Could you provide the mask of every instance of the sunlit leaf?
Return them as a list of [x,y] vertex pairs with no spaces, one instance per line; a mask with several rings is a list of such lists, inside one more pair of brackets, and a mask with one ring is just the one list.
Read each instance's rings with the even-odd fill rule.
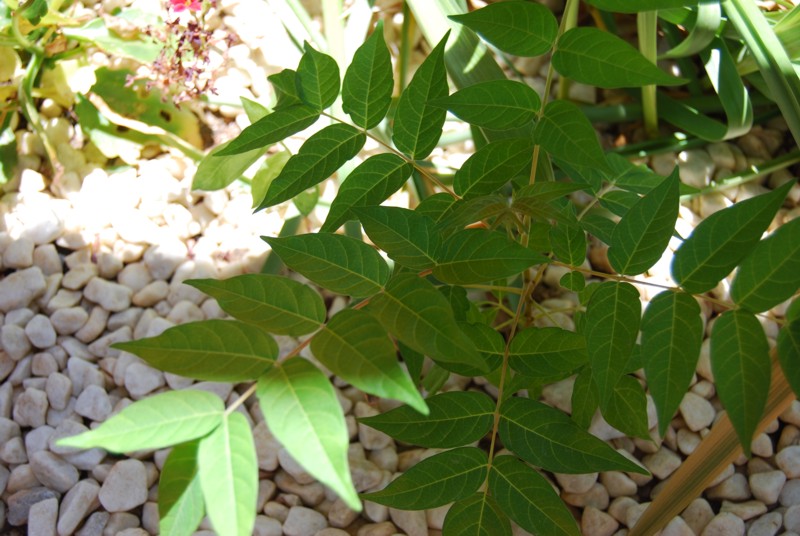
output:
[[267,77],[268,81],[272,84],[276,97],[275,110],[302,103],[299,93],[297,78],[297,72],[292,69],[284,69],[279,72]]
[[508,516],[504,514],[497,502],[492,496],[485,492],[479,492],[455,502],[448,511],[442,527],[442,536],[512,536],[512,531]]
[[201,161],[193,178],[192,189],[212,191],[224,188],[240,177],[264,152],[263,147],[244,152],[225,156],[217,156],[217,154],[226,148],[230,142],[226,142],[211,150]]
[[435,230],[435,222],[429,217],[419,212],[398,207],[380,206],[358,208],[354,210],[362,224],[368,237],[394,261],[413,270],[425,270],[434,266],[440,246],[440,236]]
[[459,118],[473,125],[496,130],[504,130],[522,127],[532,123],[533,119],[541,104],[539,96],[531,87],[526,84],[511,80],[493,80],[472,85],[460,90],[446,98],[438,99],[430,103],[435,106],[440,106],[449,110]]
[[391,103],[391,97],[394,85],[391,57],[384,39],[383,21],[379,20],[372,33],[356,51],[352,61],[345,74],[342,89],[342,109],[350,115],[356,125],[369,130],[379,124],[386,114]]
[[492,193],[498,189],[522,172],[527,172],[531,162],[533,144],[531,140],[522,138],[513,138],[489,143],[471,155],[455,174],[454,179],[454,192],[464,198],[475,197]]
[[313,108],[320,111],[332,105],[339,93],[340,86],[339,69],[338,65],[333,58],[312,48],[309,44],[304,43],[304,53],[299,62],[296,75],[296,83],[301,100]]
[[167,457],[161,471],[158,485],[159,533],[165,536],[189,536],[196,531],[205,513],[202,490],[201,490],[197,464],[199,441],[195,440],[174,447]]
[[259,120],[247,127],[223,149],[216,153],[215,156],[224,156],[238,154],[257,149],[263,149],[305,129],[314,124],[319,117],[319,111],[309,106],[300,104],[279,109]]

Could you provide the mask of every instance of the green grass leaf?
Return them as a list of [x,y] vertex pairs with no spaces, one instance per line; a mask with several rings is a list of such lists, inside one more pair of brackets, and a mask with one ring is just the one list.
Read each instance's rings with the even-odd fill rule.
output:
[[673,234],[678,215],[679,203],[679,177],[677,166],[670,176],[664,179],[661,184],[636,202],[625,214],[615,228],[608,253],[608,258],[611,265],[619,274],[630,275],[642,274],[659,260],[666,249]]
[[585,339],[581,334],[554,327],[546,328],[530,328],[519,331],[512,340],[509,350],[509,365],[515,370],[527,376],[535,378],[549,378],[571,373],[589,362]]
[[352,62],[345,73],[342,89],[342,109],[350,115],[356,125],[365,129],[371,129],[379,124],[389,109],[394,84],[391,57],[384,39],[383,21],[379,20],[373,32],[355,52]]
[[205,514],[202,490],[201,490],[197,464],[199,440],[194,440],[174,447],[165,460],[159,479],[158,490],[159,528],[160,534],[166,536],[191,536],[197,529]]
[[278,345],[270,335],[258,327],[234,320],[209,319],[170,327],[158,336],[117,343],[114,347],[137,355],[158,369],[182,376],[202,380],[226,382],[253,381],[271,367],[278,355]]
[[431,101],[431,105],[445,108],[459,118],[473,125],[494,130],[505,130],[524,127],[531,124],[541,105],[540,97],[529,85],[520,82],[509,80],[491,80],[466,87],[447,97]]
[[441,243],[440,235],[435,232],[435,223],[430,217],[418,212],[398,207],[380,206],[371,206],[354,209],[367,235],[374,244],[387,253],[389,257],[399,264],[413,270],[425,270],[434,266]]
[[246,274],[221,280],[209,279],[186,280],[185,283],[198,289],[216,299],[220,307],[227,313],[241,321],[256,325],[272,333],[296,337],[312,332],[319,328],[326,318],[326,308],[320,295],[310,287],[286,277],[264,274]]
[[358,419],[361,423],[381,431],[400,441],[428,448],[448,448],[459,447],[479,440],[489,432],[492,426],[495,403],[486,394],[469,391],[451,391],[430,396],[426,400],[429,411],[428,415],[423,415],[410,406],[405,405],[375,416]]
[[647,400],[643,389],[636,378],[624,374],[619,380],[607,402],[601,407],[602,415],[610,425],[630,437],[637,437],[646,440],[650,440],[647,411]]
[[194,390],[183,390],[162,393],[133,403],[98,427],[78,435],[60,439],[57,444],[61,446],[83,448],[101,447],[111,452],[119,453],[139,450],[164,448],[204,436],[219,425],[223,416],[224,406],[222,400],[217,396],[209,392]]
[[704,331],[700,308],[693,296],[684,293],[665,291],[654,297],[645,309],[641,325],[642,354],[644,358],[644,367],[649,389],[656,407],[659,424],[659,433],[663,436],[690,385],[697,363]]
[[495,499],[485,492],[479,492],[455,502],[447,512],[442,529],[442,536],[512,536],[512,528],[508,517],[503,512]]
[[342,183],[335,198],[332,202],[327,218],[321,228],[322,232],[333,232],[350,219],[355,219],[356,215],[352,211],[352,207],[379,205],[402,187],[410,176],[413,170],[413,165],[394,154],[384,153],[371,156],[353,170]]
[[307,139],[296,154],[287,161],[280,173],[271,183],[264,199],[259,205],[258,210],[284,202],[327,179],[340,167],[360,151],[366,140],[364,133],[349,125],[337,123],[324,128]]
[[335,292],[356,297],[364,297],[380,292],[389,277],[389,267],[377,251],[360,240],[343,235],[322,233],[277,238],[262,237],[287,266],[323,287]]
[[338,64],[333,58],[312,48],[309,44],[304,43],[304,53],[299,62],[295,78],[299,97],[308,105],[319,112],[332,105],[338,96],[340,87],[340,76]]
[[555,100],[547,104],[544,109],[544,114],[535,127],[534,134],[535,141],[553,156],[573,163],[580,166],[586,166],[605,171],[609,169],[602,149],[599,143],[596,132],[586,117],[575,104],[562,100]]
[[240,177],[264,152],[263,147],[244,152],[225,156],[216,156],[232,142],[226,142],[214,148],[200,161],[192,181],[192,189],[211,191],[224,188]]
[[777,352],[780,363],[785,376],[792,389],[796,394],[800,395],[800,320],[793,320],[784,325],[779,331],[777,341]]
[[221,536],[248,536],[252,534],[256,516],[256,506],[258,491],[258,464],[252,431],[246,418],[238,412],[234,412],[223,418],[222,423],[210,434],[200,441],[197,459],[200,483],[208,516],[216,532]]
[[352,510],[361,511],[361,503],[354,488],[348,466],[347,454],[349,442],[347,429],[340,405],[327,376],[305,359],[293,358],[272,369],[258,381],[256,394],[270,430],[296,461],[318,480],[336,493]]
[[278,109],[247,127],[223,149],[214,154],[219,157],[242,153],[257,149],[265,149],[269,146],[280,141],[309,127],[316,122],[320,114],[318,110],[306,105],[296,105]]
[[516,176],[523,173],[528,174],[532,157],[533,144],[531,140],[522,138],[513,138],[488,143],[472,154],[456,172],[454,178],[454,192],[464,198],[469,198],[489,194],[494,192]]
[[390,398],[404,402],[424,414],[428,411],[426,404],[408,375],[400,366],[397,360],[395,347],[383,328],[374,317],[361,310],[345,309],[336,314],[311,341],[311,348],[316,358],[326,367],[345,381],[367,393],[384,398]]
[[466,497],[477,491],[486,478],[488,466],[488,457],[485,451],[476,447],[460,447],[434,455],[419,462],[393,481],[383,490],[362,495],[363,499],[403,510],[419,510],[438,507]]
[[502,512],[506,514],[525,530],[535,534],[549,535],[580,536],[580,530],[572,514],[548,481],[537,471],[512,456],[503,455],[495,457],[489,476],[489,490],[497,502]]
[[771,192],[746,200],[714,213],[701,222],[676,251],[671,268],[673,278],[689,293],[698,294],[712,289],[746,256],[751,252],[781,206],[793,183],[790,181]]
[[646,11],[662,9],[669,9],[687,7],[691,7],[697,4],[697,0],[637,0],[635,3],[628,0],[586,0],[586,3],[609,12],[626,13],[637,13],[642,11]]
[[537,3],[518,1],[491,4],[470,13],[450,16],[449,18],[470,28],[491,44],[510,54],[520,56],[539,56],[550,50],[555,40],[558,29],[557,20],[549,9]]

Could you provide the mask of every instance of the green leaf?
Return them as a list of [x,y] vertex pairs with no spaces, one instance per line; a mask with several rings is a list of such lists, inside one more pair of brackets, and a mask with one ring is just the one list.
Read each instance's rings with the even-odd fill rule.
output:
[[200,441],[197,459],[200,483],[208,515],[215,530],[221,536],[248,536],[252,534],[256,516],[256,507],[258,492],[258,464],[253,436],[250,426],[245,416],[238,412],[233,412],[223,418],[221,424],[210,434]]
[[381,206],[359,207],[354,210],[362,224],[367,235],[374,244],[387,253],[389,257],[399,264],[413,270],[425,270],[434,266],[436,257],[441,244],[440,236],[435,230],[435,222],[427,216],[418,212],[398,207]]
[[295,79],[299,96],[304,103],[318,111],[325,109],[332,105],[338,96],[340,87],[339,66],[333,58],[312,48],[309,44],[304,43],[304,53],[299,62]]
[[423,414],[428,411],[425,401],[421,397],[414,384],[398,363],[394,345],[381,325],[369,314],[361,310],[345,309],[336,314],[311,341],[311,348],[316,358],[326,367],[339,377],[356,387],[367,393],[384,398],[392,398],[406,403]]
[[437,264],[433,269],[433,275],[441,281],[452,284],[473,284],[505,278],[519,273],[536,264],[547,263],[549,259],[526,248],[501,233],[484,229],[465,229],[454,234],[442,244],[441,252]]
[[[497,371],[502,364],[505,348],[505,340],[502,334],[485,323],[471,323],[465,320],[459,321],[459,325],[464,333],[472,340],[478,350],[485,359],[489,371]],[[476,375],[482,375],[477,371],[469,371]],[[469,302],[471,307],[475,308],[475,304]],[[453,287],[458,288],[464,290],[463,287]]]
[[643,389],[636,378],[624,374],[619,380],[611,396],[601,409],[604,418],[612,426],[630,437],[637,437],[646,440],[650,440],[647,410],[647,400]]
[[277,238],[262,237],[280,257],[287,266],[323,287],[337,293],[358,297],[370,296],[380,291],[389,277],[389,267],[377,251],[360,240],[343,235],[320,233]]
[[641,315],[641,306],[639,292],[631,284],[608,281],[599,285],[589,300],[585,317],[585,337],[594,379],[598,388],[602,407],[610,399],[620,378],[625,372],[625,368],[630,357],[638,334]]
[[446,192],[438,192],[427,197],[420,202],[415,211],[428,216],[439,222],[442,220],[443,215],[445,215],[457,201],[457,198]]
[[224,188],[240,177],[264,152],[263,147],[244,152],[227,156],[217,156],[217,154],[226,148],[231,142],[226,142],[214,148],[203,158],[198,166],[193,179],[192,190],[201,190],[212,191]]
[[784,325],[778,333],[777,342],[777,354],[784,374],[793,390],[796,394],[800,394],[800,320],[793,320]]
[[214,154],[218,157],[242,153],[256,149],[263,149],[307,128],[316,122],[320,115],[318,110],[306,105],[296,105],[278,109],[247,127],[223,149]]
[[356,125],[365,129],[370,129],[378,125],[389,109],[394,84],[391,57],[384,39],[383,21],[379,20],[370,37],[356,50],[352,62],[345,73],[342,90],[342,109],[350,115]]
[[800,286],[800,219],[794,219],[784,224],[759,243],[740,265],[731,287],[731,296],[735,302],[744,308],[753,312],[765,311],[783,302],[795,294]]
[[581,334],[554,327],[546,328],[530,328],[519,331],[511,342],[509,350],[509,365],[515,370],[527,376],[535,378],[550,378],[572,373],[582,366],[588,363],[588,356],[585,339]]
[[603,88],[639,87],[651,84],[668,86],[686,83],[686,80],[675,77],[664,72],[646,58],[636,49],[621,38],[606,31],[591,27],[576,27],[567,31],[559,38],[557,47],[553,55],[553,67],[563,76],[582,83]]
[[256,172],[251,182],[251,187],[252,207],[256,208],[265,197],[271,183],[282,171],[284,166],[292,156],[288,151],[280,151],[267,157],[263,165]]
[[272,433],[306,471],[332,490],[353,510],[361,511],[361,503],[354,488],[348,466],[347,454],[349,442],[346,424],[334,390],[325,374],[305,359],[293,358],[272,369],[258,381],[256,393],[268,427]]
[[608,170],[608,165],[594,129],[585,116],[576,105],[564,100],[555,100],[547,104],[544,109],[544,114],[535,127],[534,134],[535,141],[555,157],[567,160],[577,165],[590,167],[604,171]]
[[379,415],[359,419],[360,422],[385,433],[400,441],[428,448],[450,448],[462,446],[480,440],[489,432],[492,426],[495,402],[483,393],[470,391],[451,391],[427,397],[426,401],[430,413],[424,416],[410,406],[406,405],[391,410]]
[[27,20],[30,24],[34,26],[38,25],[41,20],[48,12],[48,4],[46,0],[27,0],[20,2],[19,8],[19,14]]
[[455,502],[447,512],[442,529],[442,536],[512,536],[512,528],[509,520],[493,497],[484,492],[479,492]]
[[419,510],[438,507],[466,497],[475,492],[486,479],[488,464],[488,457],[485,451],[476,447],[460,447],[434,455],[419,462],[393,481],[381,491],[362,495],[363,499],[404,510]]
[[586,0],[586,3],[609,12],[626,13],[636,13],[646,11],[665,9],[671,9],[685,7],[692,7],[697,5],[697,0],[638,0],[634,3],[629,0]]
[[465,25],[480,35],[487,41],[507,53],[518,56],[537,56],[548,52],[554,43],[558,29],[558,23],[549,9],[542,5],[532,2],[510,1],[491,4],[470,13],[450,16],[450,19]]
[[523,398],[510,398],[502,404],[499,433],[504,445],[526,461],[536,466],[549,471],[571,474],[616,470],[648,474],[644,469],[615,451],[611,446],[580,428],[566,415],[561,411],[534,400]]
[[297,76],[297,71],[290,69],[284,69],[279,72],[267,77],[268,81],[272,84],[276,97],[275,110],[303,103],[299,95]]
[[717,317],[712,328],[710,350],[712,368],[718,395],[729,416],[745,454],[749,457],[753,434],[764,413],[770,384],[770,366],[769,347],[766,336],[757,318],[752,314],[742,310],[730,310]]
[[112,452],[120,453],[148,449],[158,449],[174,445],[204,436],[220,424],[224,410],[223,401],[216,395],[205,391],[189,390],[165,392],[133,403],[95,429],[73,436],[59,440],[58,445],[68,447],[87,448],[100,447]]
[[550,243],[554,254],[562,262],[574,266],[580,266],[586,258],[587,247],[588,245],[585,231],[577,224],[574,205],[568,203],[560,212],[564,219],[551,228],[549,234]]
[[630,275],[642,274],[659,260],[666,249],[673,234],[680,204],[679,199],[679,176],[677,166],[670,176],[664,179],[662,183],[636,202],[625,214],[615,228],[608,253],[608,258],[611,265],[619,274]]
[[202,491],[200,485],[197,463],[199,440],[195,440],[190,442],[175,446],[168,455],[161,471],[158,487],[159,531],[162,536],[191,536],[197,529],[205,514]]
[[448,92],[447,74],[444,64],[444,51],[448,35],[442,39],[418,68],[413,78],[400,97],[395,114],[394,127],[392,138],[398,149],[415,160],[421,160],[428,156],[436,145],[441,135],[447,111],[428,103],[437,98],[447,96]]
[[116,343],[114,347],[137,355],[158,369],[182,376],[202,380],[226,382],[253,381],[272,366],[279,353],[278,345],[270,335],[258,327],[234,320],[209,319],[173,326],[157,336],[131,341]]
[[574,292],[578,292],[585,288],[586,282],[585,276],[582,272],[573,271],[565,274],[560,278],[559,283],[560,286],[566,289]]
[[486,371],[486,365],[472,342],[460,329],[454,320],[452,308],[447,300],[431,283],[412,274],[397,274],[389,281],[384,292],[373,297],[368,306],[368,311],[374,315],[386,329],[411,348],[425,354],[445,368],[449,364],[474,366]]
[[459,118],[473,125],[494,130],[505,130],[518,128],[531,124],[541,105],[539,95],[528,85],[520,82],[509,80],[493,80],[472,85],[454,93],[448,97],[431,101],[431,105],[446,108]]
[[594,382],[591,367],[588,366],[583,368],[577,376],[574,385],[571,400],[572,409],[571,418],[581,429],[588,430],[596,412],[599,407],[599,397],[597,388]]
[[[146,41],[141,39],[125,39],[119,36],[116,32],[109,29],[104,18],[98,17],[89,20],[79,27],[72,27],[64,26],[60,28],[60,32],[67,37],[78,41],[92,44],[106,52],[109,56],[129,58],[142,63],[151,63],[156,60],[161,49],[161,44],[151,40]],[[115,11],[115,26],[122,17],[121,16],[125,10]],[[141,19],[144,14],[140,12],[136,18],[145,24]],[[132,10],[128,9],[128,14],[133,15]],[[44,0],[45,10],[48,4]]]
[[533,145],[532,140],[521,138],[513,138],[489,143],[481,148],[468,158],[454,176],[454,191],[463,198],[475,197],[492,193],[521,173],[527,173],[531,164]]
[[413,169],[413,165],[394,154],[382,153],[369,158],[353,170],[342,183],[335,198],[332,203],[327,218],[321,228],[322,232],[333,232],[349,219],[356,219],[351,208],[375,205],[379,205],[402,187],[410,176]]
[[790,181],[769,193],[745,200],[715,213],[703,220],[682,244],[675,253],[671,269],[673,278],[689,293],[698,294],[711,290],[747,255],[751,252],[781,206],[794,182]]
[[505,455],[494,458],[489,477],[489,490],[499,505],[501,510],[514,520],[520,527],[534,534],[580,536],[580,530],[572,514],[548,481],[537,471],[512,456]]
[[659,424],[659,433],[663,436],[690,385],[697,363],[704,331],[703,322],[700,315],[700,308],[693,296],[680,292],[665,291],[653,298],[645,310],[641,325],[642,339],[642,353],[644,357],[644,367],[649,389],[656,407]]
[[307,139],[296,154],[292,156],[284,166],[280,174],[271,183],[266,196],[259,206],[259,210],[281,203],[288,200],[328,178],[347,161],[354,157],[362,148],[366,139],[364,133],[349,125],[337,123],[324,128]]

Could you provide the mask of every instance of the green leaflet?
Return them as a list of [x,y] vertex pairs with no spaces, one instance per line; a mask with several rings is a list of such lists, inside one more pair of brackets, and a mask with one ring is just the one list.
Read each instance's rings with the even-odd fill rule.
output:
[[573,163],[579,166],[589,167],[605,171],[609,169],[602,149],[599,143],[596,132],[589,121],[576,105],[564,100],[555,100],[547,104],[544,109],[544,114],[536,125],[534,132],[535,141],[539,144],[553,156]]
[[251,182],[251,196],[253,201],[251,207],[256,208],[265,197],[271,183],[282,171],[284,167],[292,155],[287,151],[280,151],[267,157],[263,165],[256,172]]
[[558,212],[563,219],[550,228],[549,237],[550,242],[553,252],[558,259],[563,262],[575,266],[580,266],[586,258],[587,248],[588,244],[585,231],[578,225],[574,205],[570,204]]
[[361,503],[354,488],[348,466],[347,453],[349,441],[346,424],[334,390],[325,374],[305,359],[293,358],[272,369],[258,381],[256,394],[267,424],[271,432],[306,471],[332,490],[353,510],[361,511]]
[[531,124],[541,105],[539,95],[528,85],[520,82],[509,80],[493,80],[472,85],[458,91],[448,97],[431,101],[430,105],[444,107],[461,119],[473,125],[494,130],[505,130],[518,128]]
[[210,191],[224,188],[240,177],[264,152],[263,148],[259,148],[248,151],[227,156],[216,156],[219,152],[223,151],[231,142],[226,142],[212,149],[200,162],[193,178],[192,189]]
[[368,237],[375,244],[397,263],[413,270],[424,270],[433,267],[441,244],[440,236],[435,230],[435,223],[430,217],[418,212],[398,207],[381,206],[360,207],[353,210],[361,222]]
[[588,356],[585,339],[581,334],[553,327],[545,328],[530,328],[519,331],[512,340],[509,350],[509,365],[515,370],[527,376],[534,378],[550,378],[572,373],[582,366],[588,363]]
[[240,412],[234,412],[222,418],[222,423],[210,434],[200,441],[197,457],[200,484],[208,515],[215,530],[221,536],[248,536],[252,534],[256,516],[256,507],[258,491],[258,465],[252,431],[246,418]]
[[625,216],[630,209],[642,198],[634,192],[622,190],[612,190],[599,197],[600,204],[614,214],[621,217]]
[[512,138],[488,143],[472,154],[455,174],[454,179],[454,192],[464,198],[471,198],[492,193],[521,173],[528,175],[532,157],[533,144],[531,140],[523,138]]
[[297,72],[292,69],[284,69],[279,72],[267,77],[268,81],[272,84],[276,97],[276,103],[275,110],[302,103],[299,93],[297,79]]
[[441,135],[447,111],[428,103],[437,98],[447,96],[448,92],[447,74],[444,63],[444,51],[448,35],[447,33],[418,68],[409,84],[401,94],[395,115],[392,139],[399,150],[415,160],[421,160],[428,156],[436,145]]
[[755,313],[765,311],[788,299],[795,294],[800,286],[800,219],[794,219],[784,224],[757,245],[741,264],[731,286],[731,296],[735,302],[746,309]]
[[794,182],[790,181],[769,193],[746,200],[714,213],[701,222],[675,253],[671,268],[673,278],[688,292],[694,294],[703,293],[713,288],[753,249],[779,209]]
[[573,391],[571,400],[572,410],[571,418],[582,430],[588,430],[591,424],[595,414],[599,407],[599,397],[596,386],[593,379],[591,367],[588,366],[583,368],[577,376],[573,387]]
[[347,161],[354,157],[362,148],[366,139],[364,133],[349,125],[338,123],[324,128],[307,139],[296,154],[287,161],[280,173],[271,183],[266,196],[259,206],[257,210],[273,206],[288,200],[328,178]]
[[457,201],[455,197],[445,192],[439,192],[424,198],[415,209],[416,212],[423,214],[432,218],[438,223]]
[[586,279],[584,273],[573,271],[565,274],[559,279],[559,285],[564,288],[576,292],[582,291],[586,284]]
[[263,149],[305,129],[315,123],[319,116],[319,111],[309,106],[301,104],[278,109],[247,127],[223,149],[216,153],[215,156],[224,156],[242,153],[256,149]]
[[679,176],[677,166],[669,177],[665,178],[662,183],[636,202],[625,214],[616,226],[612,235],[608,256],[610,264],[619,274],[630,275],[641,274],[654,265],[662,256],[673,234],[678,215],[679,204]]
[[412,173],[413,165],[394,154],[384,153],[371,156],[353,170],[342,183],[335,198],[332,203],[327,218],[321,228],[322,232],[333,232],[348,220],[357,217],[352,212],[352,207],[379,205],[403,186]]
[[452,203],[446,212],[440,215],[437,220],[437,228],[445,239],[475,222],[482,221],[490,221],[512,215],[507,199],[503,194],[493,194],[492,195],[482,196],[466,200],[460,199]]
[[637,0],[635,3],[628,0],[586,0],[586,3],[593,5],[597,8],[612,12],[625,13],[634,13],[653,10],[678,8],[683,7],[692,7],[698,4],[697,0]]
[[495,457],[489,475],[489,489],[502,511],[514,520],[519,526],[533,534],[580,536],[580,530],[572,514],[551,485],[539,472],[512,456],[504,455]]
[[642,467],[619,454],[611,446],[580,428],[566,415],[561,411],[534,400],[523,398],[510,398],[502,404],[499,433],[504,445],[524,460],[536,466],[549,471],[571,474],[616,470],[648,474]]
[[646,440],[650,440],[647,412],[647,402],[644,390],[636,378],[625,374],[619,380],[607,402],[601,407],[602,415],[610,425],[630,437],[638,437]]
[[659,294],[651,300],[644,312],[641,325],[642,353],[644,357],[644,368],[649,388],[656,407],[659,424],[659,433],[663,436],[690,385],[697,363],[704,331],[700,308],[693,296],[684,293],[666,291]]
[[454,503],[446,515],[442,529],[442,536],[512,536],[512,528],[508,517],[503,512],[495,499],[491,496],[484,492],[478,492]]
[[298,94],[302,101],[319,112],[332,105],[338,96],[340,87],[339,66],[333,58],[312,48],[308,43],[304,43],[304,53],[299,62],[295,79]]
[[[497,370],[502,364],[505,347],[505,341],[502,335],[490,326],[481,322],[475,323],[459,320],[459,325],[464,333],[472,340],[478,350],[485,359],[489,372]],[[483,375],[482,371],[473,370],[465,371],[471,373],[461,375]],[[467,302],[470,306],[475,307],[471,302]],[[455,288],[464,290],[463,287],[452,287]],[[471,313],[468,310],[465,317]]]
[[332,372],[352,385],[372,395],[399,400],[408,404],[421,413],[427,413],[428,409],[425,402],[408,376],[398,363],[394,345],[381,325],[369,314],[361,310],[345,309],[336,314],[311,341],[311,348],[316,358]]
[[792,320],[782,327],[778,334],[777,343],[777,353],[783,371],[790,385],[796,394],[800,393],[800,320]]
[[407,405],[396,408],[379,415],[358,419],[362,423],[381,431],[400,441],[428,448],[450,448],[462,446],[479,440],[489,432],[492,425],[495,402],[483,393],[467,391],[451,391],[430,396],[426,400],[429,411],[429,415],[423,415]]
[[393,481],[381,491],[362,495],[363,499],[404,510],[419,510],[438,507],[466,497],[477,491],[486,478],[488,465],[488,454],[478,447],[460,447],[434,455],[419,462]]
[[710,350],[712,368],[718,395],[724,406],[733,425],[745,454],[750,457],[751,443],[755,429],[762,417],[765,407],[770,384],[770,367],[769,346],[763,328],[754,315],[742,310],[733,310],[725,312],[716,319],[712,328]]
[[195,440],[174,447],[167,457],[161,472],[158,486],[159,528],[160,534],[166,536],[189,536],[195,532],[205,514],[202,491],[200,485],[197,463],[199,440]]
[[386,286],[385,291],[372,298],[367,310],[375,316],[387,330],[408,346],[426,355],[445,368],[449,364],[474,366],[485,371],[487,366],[469,338],[460,330],[453,317],[453,312],[448,301],[431,283],[412,274],[399,274],[392,277]]
[[270,335],[258,327],[234,320],[208,319],[174,326],[155,337],[117,343],[114,347],[137,355],[158,369],[182,376],[203,380],[226,382],[253,381],[271,367],[278,355],[278,345]]
[[356,51],[352,61],[345,74],[342,89],[342,109],[350,115],[356,125],[365,129],[370,129],[378,125],[389,109],[394,84],[391,57],[384,39],[383,23],[380,19],[371,35]]
[[253,324],[271,333],[293,336],[300,336],[316,330],[325,321],[326,315],[325,305],[320,295],[310,287],[286,277],[264,274],[246,274],[222,280],[208,279],[188,280],[184,282],[200,290],[216,299],[220,307],[227,313],[241,321]]
[[484,229],[465,229],[454,234],[443,242],[437,264],[433,269],[433,276],[446,283],[459,285],[481,283],[515,275],[534,265],[549,262],[549,259],[526,248],[501,233]]
[[223,417],[224,407],[222,400],[217,396],[209,392],[194,390],[184,390],[166,392],[134,402],[98,427],[84,433],[59,440],[57,445],[81,448],[101,447],[111,452],[121,453],[147,449],[158,449],[182,443],[205,435],[219,425]]
[[491,4],[470,13],[450,16],[449,18],[470,28],[490,43],[507,53],[519,56],[537,56],[548,52],[553,45],[558,31],[558,23],[549,9],[537,3],[518,1],[511,1]]
[[620,378],[625,372],[625,368],[630,357],[638,334],[641,315],[641,306],[639,292],[631,284],[608,281],[598,285],[588,303],[585,315],[585,326],[584,333],[594,380],[599,390],[601,407],[610,399]]
[[664,72],[642,55],[639,51],[622,39],[606,31],[590,27],[577,27],[569,30],[560,37],[552,59],[554,68],[563,76],[586,84],[604,88],[636,87],[648,85],[678,85],[687,82],[683,79],[677,78]]
[[356,297],[366,297],[380,291],[389,277],[389,267],[377,251],[360,240],[342,235],[323,233],[278,238],[262,237],[280,257],[286,265],[323,287],[335,292]]

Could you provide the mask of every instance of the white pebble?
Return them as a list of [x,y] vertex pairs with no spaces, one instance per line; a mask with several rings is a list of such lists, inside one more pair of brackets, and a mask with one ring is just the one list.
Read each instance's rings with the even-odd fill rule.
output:
[[2,257],[3,265],[7,268],[27,268],[32,266],[33,262],[33,253],[35,245],[33,241],[25,237],[20,237],[8,246],[3,253]]
[[786,447],[776,455],[775,459],[778,466],[786,475],[790,479],[800,478],[800,445]]
[[39,348],[47,348],[55,345],[57,336],[54,328],[50,320],[47,316],[41,314],[37,314],[29,321],[25,328],[25,332],[28,338],[33,345]]
[[768,505],[773,504],[777,502],[786,481],[786,476],[782,471],[774,470],[776,471],[763,472],[750,475],[749,480],[750,489],[754,497],[759,500]]
[[131,288],[96,277],[89,281],[84,290],[84,294],[86,298],[100,305],[108,311],[113,312],[121,311],[129,307],[132,294]]
[[745,532],[745,526],[744,521],[733,514],[724,512],[717,515],[710,521],[701,534],[701,536],[744,536]]
[[682,399],[680,406],[680,412],[690,431],[697,432],[708,427],[714,420],[716,413],[710,402],[698,395],[692,392],[687,392]]
[[25,307],[34,299],[41,295],[44,291],[46,287],[45,279],[43,274],[39,267],[34,266],[21,270],[17,271],[1,279],[0,280],[0,311],[7,312],[14,309]]
[[32,347],[30,342],[23,328],[19,326],[6,324],[0,328],[0,343],[7,354],[13,361],[19,361],[29,353]]
[[81,307],[70,307],[59,309],[53,312],[50,317],[50,321],[57,334],[62,335],[69,335],[73,334],[83,327],[87,322],[89,318],[89,314]]
[[581,533],[586,536],[611,536],[619,527],[619,522],[610,515],[596,508],[590,506],[584,509],[581,519]]
[[129,366],[125,372],[124,383],[125,387],[133,398],[139,398],[161,387],[165,384],[163,373],[147,365],[140,363],[134,363]]
[[99,501],[108,512],[124,512],[146,503],[148,493],[145,466],[141,461],[134,459],[128,459],[116,463],[105,479],[99,493]]
[[95,385],[90,385],[84,389],[78,397],[74,409],[77,414],[97,422],[102,422],[111,414],[112,408],[111,402],[108,395],[104,389]]
[[304,536],[311,535],[327,527],[327,522],[324,516],[320,513],[312,509],[300,506],[295,506],[290,508],[286,520],[283,524],[283,531],[286,536]]

